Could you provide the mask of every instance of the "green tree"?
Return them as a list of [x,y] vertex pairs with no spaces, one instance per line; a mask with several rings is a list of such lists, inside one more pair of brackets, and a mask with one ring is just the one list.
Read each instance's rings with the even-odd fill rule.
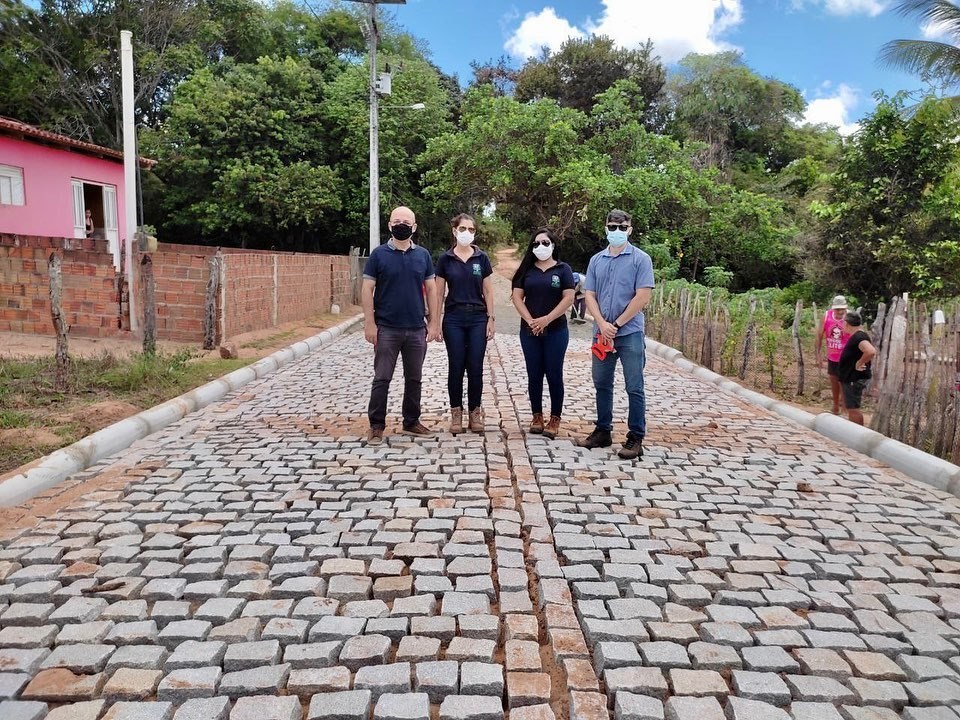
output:
[[287,0],[266,7],[256,0],[43,0],[35,5],[16,0],[0,3],[0,113],[82,140],[117,148],[121,146],[119,33],[123,28],[133,32],[136,118],[141,126],[156,127],[163,121],[176,87],[197,69],[231,60],[243,63],[254,62],[261,56],[301,58],[330,78],[341,71],[346,62],[363,52],[364,42],[354,15],[333,8],[318,17]]
[[174,239],[295,250],[320,248],[315,228],[322,217],[341,206],[337,174],[326,164],[327,146],[317,128],[321,125],[322,74],[307,64],[290,58],[279,60],[263,57],[255,64],[240,64],[218,73],[205,67],[179,86],[167,120],[159,131],[144,133],[143,148],[159,160],[155,174],[165,185],[162,203],[166,218],[159,229]]
[[907,291],[923,297],[960,295],[960,169],[957,146],[960,124],[950,101],[927,98],[910,113],[904,112],[904,98],[879,95],[877,108],[861,122],[861,129],[844,150],[838,171],[832,176],[828,201],[813,203],[813,210],[821,222],[822,243],[817,249],[825,267],[837,283],[871,303]]
[[748,165],[758,160],[765,169],[778,170],[793,158],[782,158],[780,151],[784,138],[801,118],[805,103],[799,91],[783,82],[758,75],[744,64],[739,53],[727,52],[714,55],[689,55],[680,62],[678,71],[671,77],[668,87],[671,118],[667,129],[680,140],[692,139],[705,143],[701,161],[705,166],[719,168],[727,174],[734,163]]
[[432,139],[421,159],[426,168],[426,195],[438,206],[478,209],[494,201],[499,213],[523,233],[540,225],[551,225],[564,235],[584,219],[591,204],[609,194],[610,172],[605,170],[606,158],[582,142],[581,133],[588,121],[583,114],[548,100],[523,103],[509,97],[495,97],[491,86],[483,86],[467,92],[461,128]]
[[951,39],[953,43],[934,40],[899,39],[884,44],[880,54],[881,61],[888,66],[918,75],[925,80],[939,82],[948,87],[956,87],[960,81],[960,7],[949,0],[903,0],[895,6],[895,11],[904,16],[915,18],[921,24],[935,27]]
[[516,74],[514,97],[521,102],[552,98],[562,106],[590,113],[596,96],[623,79],[632,81],[637,90],[640,101],[638,110],[645,124],[652,127],[666,79],[665,71],[650,42],[636,49],[619,48],[608,36],[593,36],[583,39],[573,38],[565,42],[556,53],[528,60]]

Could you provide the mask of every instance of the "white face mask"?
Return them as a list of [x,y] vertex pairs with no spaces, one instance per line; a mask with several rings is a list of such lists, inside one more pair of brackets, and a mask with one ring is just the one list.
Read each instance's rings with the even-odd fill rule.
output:
[[533,248],[533,252],[539,261],[545,261],[551,257],[553,253],[553,245],[551,244],[546,246],[539,244]]
[[467,231],[457,232],[455,237],[458,244],[462,247],[472,244],[474,238],[474,234]]

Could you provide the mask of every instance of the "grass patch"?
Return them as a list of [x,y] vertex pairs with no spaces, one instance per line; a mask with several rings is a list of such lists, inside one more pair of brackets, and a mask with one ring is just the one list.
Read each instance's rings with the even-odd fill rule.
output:
[[[33,359],[0,359],[0,425],[0,451],[0,473],[4,473],[39,456],[71,443],[125,416],[165,401],[248,364],[251,360],[200,359],[190,351],[176,353],[138,354],[123,358],[108,354],[87,358],[72,358],[67,388],[62,393],[54,388],[56,365],[53,357]],[[97,413],[100,404],[113,402],[111,413]]]
[[29,414],[22,412],[11,410],[0,410],[0,429],[11,429],[28,427],[32,425],[33,421]]

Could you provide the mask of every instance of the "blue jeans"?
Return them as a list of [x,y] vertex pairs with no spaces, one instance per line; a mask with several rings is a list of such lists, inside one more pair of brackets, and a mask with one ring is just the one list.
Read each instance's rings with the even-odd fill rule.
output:
[[603,362],[594,356],[592,362],[592,376],[596,392],[597,417],[596,429],[611,431],[613,427],[613,387],[616,364],[618,359],[622,365],[629,405],[628,416],[628,429],[632,436],[643,438],[646,430],[644,381],[645,353],[644,332],[637,332],[615,338],[614,345],[616,352],[608,354]]
[[443,338],[448,357],[448,391],[451,408],[463,408],[463,377],[466,370],[468,385],[468,410],[478,409],[481,404],[483,384],[483,363],[487,344],[486,331],[488,316],[486,312],[470,312],[454,310],[444,315],[442,325]]
[[524,332],[520,332],[520,343],[524,355],[528,378],[528,391],[531,403],[531,411],[535,414],[543,412],[543,380],[545,375],[549,387],[551,403],[551,415],[561,417],[564,397],[563,370],[565,354],[569,341],[569,330],[566,325],[560,328],[545,331],[539,336]]
[[426,328],[409,329],[393,328],[379,325],[374,354],[374,377],[368,409],[368,417],[371,428],[383,429],[385,425],[389,386],[394,374],[398,356],[402,357],[404,381],[404,391],[402,405],[403,427],[408,428],[418,424],[421,413],[422,369],[427,349],[426,336]]

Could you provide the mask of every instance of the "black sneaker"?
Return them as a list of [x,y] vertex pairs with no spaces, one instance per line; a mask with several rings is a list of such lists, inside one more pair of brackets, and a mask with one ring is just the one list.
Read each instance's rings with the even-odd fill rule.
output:
[[642,437],[633,435],[628,433],[627,437],[622,447],[618,452],[618,457],[622,459],[629,460],[643,457]]
[[587,437],[578,444],[582,447],[592,449],[610,447],[612,443],[611,431],[596,429]]

